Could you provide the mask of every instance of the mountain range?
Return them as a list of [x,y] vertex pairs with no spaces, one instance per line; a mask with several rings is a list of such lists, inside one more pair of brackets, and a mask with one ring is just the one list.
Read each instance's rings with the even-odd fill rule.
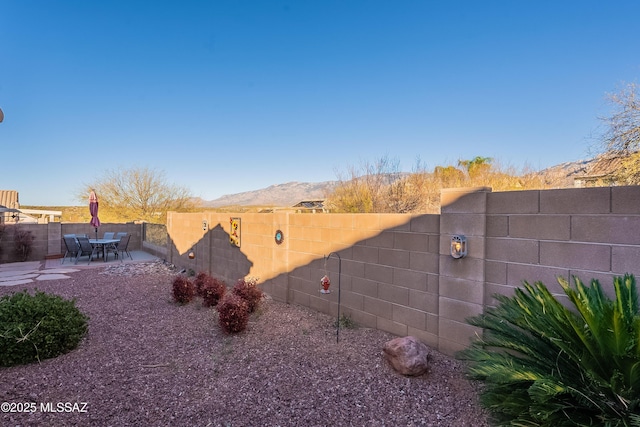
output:
[[[213,200],[196,199],[196,203],[201,206],[215,208],[231,206],[272,206],[289,207],[306,200],[323,200],[335,187],[339,181],[310,182],[294,182],[272,185],[265,188],[233,194],[229,194]],[[596,169],[601,159],[597,157],[592,159],[563,163],[534,173],[538,175],[544,175],[553,188],[565,188],[574,186],[574,181],[577,177],[590,174]]]
[[200,200],[199,204],[204,207],[247,206],[292,206],[304,200],[320,200],[325,199],[328,193],[337,185],[338,181],[327,181],[323,182],[291,182],[272,185],[268,187],[256,190],[226,195],[211,201]]

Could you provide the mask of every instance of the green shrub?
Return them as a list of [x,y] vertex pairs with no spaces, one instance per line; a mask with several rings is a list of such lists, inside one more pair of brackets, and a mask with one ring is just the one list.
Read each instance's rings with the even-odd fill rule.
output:
[[0,298],[0,366],[9,366],[28,363],[54,357],[72,350],[77,347],[87,330],[87,324],[88,318],[75,307],[75,300],[66,300],[59,296],[36,291],[35,296],[24,291]]
[[574,276],[575,287],[563,279],[558,279],[572,305],[571,309],[562,305],[540,281],[532,285],[524,282],[524,289],[516,289],[514,297],[497,295],[498,306],[486,309],[484,313],[468,320],[470,324],[484,329],[483,337],[475,340],[470,347],[459,353],[459,357],[468,362],[467,371],[470,376],[485,383],[479,399],[490,410],[498,425],[535,426],[640,426],[640,312],[635,278],[631,275],[614,278],[615,300],[608,299],[597,279],[587,286]]
[[172,290],[173,297],[175,301],[181,304],[186,304],[190,302],[193,298],[195,294],[195,286],[188,278],[181,275],[179,275],[174,278]]
[[262,290],[258,288],[257,279],[253,278],[249,278],[247,279],[239,279],[233,287],[232,292],[242,298],[247,302],[249,313],[253,313],[259,305],[262,298],[263,294]]
[[229,334],[241,332],[246,328],[249,318],[249,313],[248,306],[245,300],[237,295],[232,293],[227,293],[219,303],[217,308],[219,324],[223,331]]

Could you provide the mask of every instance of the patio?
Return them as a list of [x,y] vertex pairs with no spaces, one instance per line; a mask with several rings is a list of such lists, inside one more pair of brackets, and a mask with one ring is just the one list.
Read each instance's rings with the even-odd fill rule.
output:
[[49,259],[42,261],[19,262],[0,264],[0,286],[13,286],[31,283],[35,281],[42,281],[66,279],[71,278],[67,274],[87,269],[91,269],[150,262],[159,261],[159,258],[140,250],[130,251],[133,259],[123,258],[122,262],[115,260],[104,262],[100,260],[96,260],[88,264],[84,263],[76,264],[68,260],[63,265],[60,259]]

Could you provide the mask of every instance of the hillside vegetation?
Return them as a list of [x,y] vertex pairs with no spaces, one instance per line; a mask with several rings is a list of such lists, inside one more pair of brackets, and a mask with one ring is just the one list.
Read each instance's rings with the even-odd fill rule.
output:
[[[200,212],[204,211],[238,213],[262,212],[291,207],[303,200],[323,200],[331,212],[391,212],[438,213],[440,204],[439,199],[442,188],[473,187],[491,187],[493,191],[510,191],[575,187],[576,181],[586,176],[598,176],[597,180],[584,184],[591,186],[628,185],[626,181],[616,179],[621,159],[603,155],[593,159],[565,163],[537,172],[517,172],[511,168],[504,168],[494,163],[491,158],[479,157],[466,161],[460,161],[457,166],[439,166],[430,171],[399,172],[394,170],[395,164],[384,158],[373,164],[365,164],[360,170],[352,169],[348,177],[340,180],[313,183],[295,182],[272,185],[262,189],[227,195],[212,201],[193,198],[193,208],[180,210],[188,212]],[[23,206],[27,209],[57,210],[62,212],[62,222],[88,223],[91,217],[88,206]],[[99,214],[100,220],[106,223],[131,222],[130,216],[121,215],[118,210],[101,204]]]

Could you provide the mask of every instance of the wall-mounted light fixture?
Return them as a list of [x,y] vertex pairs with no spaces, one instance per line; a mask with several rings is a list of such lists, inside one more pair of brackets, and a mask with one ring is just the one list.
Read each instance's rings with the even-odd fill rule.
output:
[[451,246],[450,251],[453,258],[457,259],[465,257],[467,254],[467,241],[465,235],[453,235],[451,238]]
[[207,220],[203,220],[202,223],[202,227],[203,231],[207,231],[208,227],[208,223]]

